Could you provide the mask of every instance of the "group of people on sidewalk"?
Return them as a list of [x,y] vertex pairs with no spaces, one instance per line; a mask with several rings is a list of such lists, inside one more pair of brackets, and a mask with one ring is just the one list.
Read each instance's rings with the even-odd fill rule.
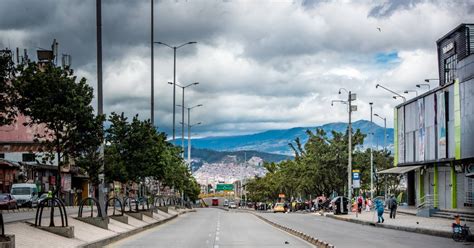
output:
[[[365,205],[365,211],[369,213],[371,208],[374,203],[374,209],[376,212],[378,217],[377,219],[377,223],[384,223],[384,219],[383,214],[384,214],[385,206],[384,202],[379,198],[375,198],[374,202],[373,200],[369,198],[364,199],[362,195],[360,195],[355,199],[354,204],[354,206],[358,206],[356,210],[358,214],[362,213],[363,206]],[[391,196],[386,202],[387,207],[390,211],[390,219],[395,219],[398,204],[397,199],[395,195],[391,195]]]

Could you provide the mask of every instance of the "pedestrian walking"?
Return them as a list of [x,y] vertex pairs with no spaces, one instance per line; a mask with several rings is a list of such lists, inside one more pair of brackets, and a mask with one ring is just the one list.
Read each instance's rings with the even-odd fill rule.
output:
[[395,195],[391,195],[390,202],[389,200],[390,205],[389,203],[390,213],[390,218],[391,218],[395,219],[397,208],[398,203],[397,202],[397,198],[396,200]]
[[359,195],[357,199],[357,210],[359,214],[362,212],[363,202],[364,201],[362,195]]
[[378,219],[377,223],[384,223],[383,212],[384,214],[384,206],[383,202],[379,199],[376,199],[375,202],[375,208],[377,212],[378,218]]
[[366,198],[365,205],[365,210],[366,212],[370,212],[370,209],[372,205],[372,202],[370,198]]

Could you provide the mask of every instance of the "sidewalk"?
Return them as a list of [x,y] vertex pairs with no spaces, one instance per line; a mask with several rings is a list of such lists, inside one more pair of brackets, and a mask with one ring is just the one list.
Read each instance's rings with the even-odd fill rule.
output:
[[[385,213],[383,216],[386,222],[378,224],[377,221],[377,214],[372,210],[371,212],[363,212],[357,216],[352,212],[346,215],[335,215],[331,213],[325,213],[325,217],[367,225],[373,225],[373,226],[386,228],[419,233],[436,236],[446,237],[450,238],[452,235],[452,229],[451,224],[455,221],[447,219],[432,217],[428,218],[415,216],[410,214],[398,213],[397,212],[396,219],[390,219],[389,214]],[[466,224],[472,228],[474,228],[474,222],[466,222]],[[464,225],[464,222],[460,223]]]

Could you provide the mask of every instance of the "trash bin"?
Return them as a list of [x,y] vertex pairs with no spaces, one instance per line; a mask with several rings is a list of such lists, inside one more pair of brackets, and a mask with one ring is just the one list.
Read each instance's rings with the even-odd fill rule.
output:
[[341,214],[348,214],[348,205],[349,201],[347,197],[342,196],[338,196],[331,200],[331,204],[333,209],[334,214],[338,215]]

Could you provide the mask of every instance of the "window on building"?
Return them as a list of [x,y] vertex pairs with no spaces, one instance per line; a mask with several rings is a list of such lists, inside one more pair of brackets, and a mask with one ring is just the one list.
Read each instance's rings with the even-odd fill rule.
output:
[[454,80],[455,76],[457,60],[457,54],[455,54],[445,59],[444,63],[445,75],[445,84],[451,83]]
[[22,161],[25,162],[35,162],[35,158],[36,158],[35,154],[31,153],[25,153],[23,154],[22,155]]
[[474,53],[474,25],[469,25],[467,29],[466,30],[466,35],[468,39],[468,43],[467,41],[466,46],[468,46],[468,50],[467,50],[469,54],[470,54]]
[[4,153],[0,153],[0,159],[4,159],[5,158],[5,154]]

